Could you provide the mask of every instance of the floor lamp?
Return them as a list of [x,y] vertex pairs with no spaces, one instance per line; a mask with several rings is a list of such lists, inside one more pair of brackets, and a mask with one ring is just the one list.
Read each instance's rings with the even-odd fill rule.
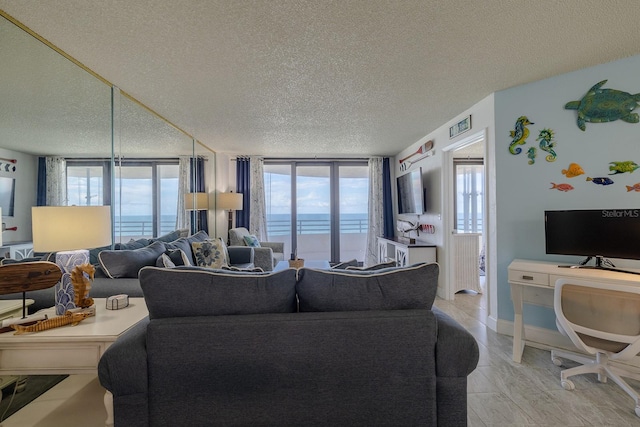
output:
[[[56,314],[60,315],[65,313],[68,309],[76,308],[74,300],[74,289],[71,279],[71,272],[80,265],[89,263],[89,249],[108,245],[112,243],[111,222],[111,211],[109,206],[40,206],[32,208],[32,233],[34,252],[56,252],[56,263],[63,272],[61,281],[55,287],[56,307]],[[84,274],[79,269],[76,274]]]
[[228,231],[233,228],[233,211],[239,210],[243,209],[243,193],[236,193],[231,192],[227,193],[218,193],[217,207],[224,210],[228,210]]

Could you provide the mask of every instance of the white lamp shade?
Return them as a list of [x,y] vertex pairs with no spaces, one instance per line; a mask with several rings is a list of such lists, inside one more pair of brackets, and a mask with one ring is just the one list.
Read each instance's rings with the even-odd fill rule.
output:
[[81,249],[89,249],[111,244],[111,212],[109,206],[40,206],[32,208],[32,237],[35,252],[48,252],[69,251]]
[[219,193],[217,201],[218,208],[225,210],[243,210],[243,193],[234,193],[230,192],[228,193]]
[[185,210],[194,210],[194,205],[196,210],[207,210],[209,206],[208,205],[208,194],[203,192],[199,192],[195,193],[186,193],[184,197],[185,201]]
[[0,207],[0,245],[1,247],[3,243],[2,236],[4,226],[3,228],[2,224],[3,226],[2,217],[2,210]]

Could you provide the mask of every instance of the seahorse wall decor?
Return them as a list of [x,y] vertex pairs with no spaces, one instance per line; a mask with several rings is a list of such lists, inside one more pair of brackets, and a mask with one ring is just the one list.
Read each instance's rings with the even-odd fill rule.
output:
[[65,315],[55,317],[47,320],[42,320],[28,326],[20,325],[10,325],[16,332],[13,334],[18,335],[25,333],[37,332],[46,330],[66,325],[70,325],[74,326],[91,315],[91,312],[79,312],[73,313],[69,311],[64,314]]
[[553,148],[556,146],[556,141],[553,140],[554,136],[554,130],[547,128],[540,130],[538,138],[537,137],[536,141],[540,141],[539,144],[540,149],[549,153],[544,159],[548,162],[552,162],[556,160],[557,155]]
[[77,308],[78,307],[86,308],[92,306],[94,302],[93,299],[88,297],[91,288],[91,284],[94,279],[95,273],[95,267],[88,263],[87,263],[76,266],[71,273],[71,280],[74,290],[74,302]]
[[530,122],[526,116],[522,116],[517,119],[514,129],[510,131],[510,136],[512,140],[509,146],[509,152],[514,155],[520,154],[522,151],[522,149],[516,145],[524,145],[529,135],[529,129],[525,126],[536,123]]

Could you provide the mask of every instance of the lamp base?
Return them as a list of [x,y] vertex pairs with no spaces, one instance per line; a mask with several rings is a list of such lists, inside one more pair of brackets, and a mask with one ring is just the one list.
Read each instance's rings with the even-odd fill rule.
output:
[[78,265],[84,264],[89,262],[89,250],[77,250],[75,251],[61,251],[56,253],[56,263],[61,269],[63,273],[61,281],[55,285],[55,307],[56,315],[62,315],[68,310],[76,308],[74,301],[75,297],[74,287],[71,278],[71,271]]
[[234,211],[230,210],[228,212],[228,236],[227,243],[228,247],[230,245],[230,241],[229,232],[233,227],[233,216],[232,218],[233,212]]

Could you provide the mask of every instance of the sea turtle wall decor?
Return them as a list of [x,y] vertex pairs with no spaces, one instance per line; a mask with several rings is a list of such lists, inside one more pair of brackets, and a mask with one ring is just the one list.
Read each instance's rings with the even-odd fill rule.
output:
[[603,80],[592,87],[581,100],[575,101],[571,101],[565,104],[565,109],[578,110],[577,124],[580,129],[585,132],[585,122],[598,123],[611,122],[620,119],[629,123],[638,123],[640,120],[638,113],[632,113],[633,110],[638,107],[640,100],[640,94],[631,94],[618,90],[601,88],[608,80]]

